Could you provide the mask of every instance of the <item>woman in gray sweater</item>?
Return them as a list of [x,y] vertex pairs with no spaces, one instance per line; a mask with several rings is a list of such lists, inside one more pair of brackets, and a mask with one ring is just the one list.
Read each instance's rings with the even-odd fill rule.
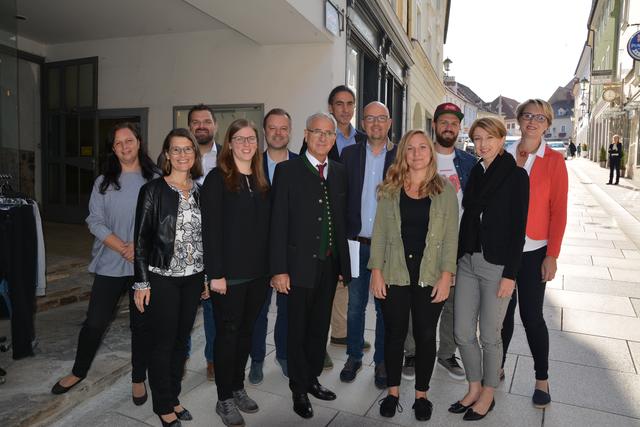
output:
[[148,345],[145,344],[144,317],[133,305],[131,286],[133,282],[133,236],[136,204],[140,187],[159,173],[147,153],[136,124],[126,122],[115,125],[110,134],[109,143],[110,152],[107,158],[104,174],[99,176],[95,181],[89,204],[89,215],[86,220],[90,231],[95,237],[89,271],[95,274],[86,318],[80,331],[74,366],[71,374],[64,377],[53,386],[52,394],[64,394],[85,378],[102,340],[103,335],[113,316],[122,295],[127,291],[130,296],[130,325],[132,333],[132,395],[135,405],[141,405],[148,399],[144,382],[146,378]]

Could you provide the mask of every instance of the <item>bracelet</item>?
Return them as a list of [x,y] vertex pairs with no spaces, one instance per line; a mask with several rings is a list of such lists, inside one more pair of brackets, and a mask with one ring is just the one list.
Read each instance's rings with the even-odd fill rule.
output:
[[150,289],[150,282],[135,282],[132,287],[133,290],[145,290]]

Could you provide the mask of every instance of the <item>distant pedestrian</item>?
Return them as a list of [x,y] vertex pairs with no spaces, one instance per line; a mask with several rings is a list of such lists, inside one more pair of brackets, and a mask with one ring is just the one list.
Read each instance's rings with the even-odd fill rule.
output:
[[[499,371],[503,351],[500,330],[515,284],[520,265],[524,242],[529,196],[529,184],[525,170],[517,166],[513,157],[503,150],[507,130],[500,120],[488,117],[476,120],[472,125],[469,133],[482,159],[472,169],[463,197],[462,205],[464,210],[460,225],[454,309],[454,335],[460,351],[468,383],[468,391],[463,398],[450,406],[449,412],[462,414],[464,420],[481,420],[495,407],[494,393],[499,383]],[[476,337],[479,325],[481,348]]]
[[145,316],[135,309],[132,289],[134,269],[134,216],[139,189],[148,181],[157,176],[159,172],[148,156],[137,126],[127,122],[115,125],[109,136],[110,145],[104,172],[95,181],[89,204],[89,215],[86,220],[89,230],[95,237],[89,271],[95,274],[86,318],[80,331],[74,366],[71,374],[58,381],[52,389],[52,394],[64,394],[85,378],[100,345],[104,334],[113,317],[121,296],[126,293],[130,299],[130,322],[132,346],[132,390],[133,402],[140,406],[148,399],[145,384],[149,349],[148,334],[145,328]]
[[[516,280],[517,290],[511,299],[503,325],[502,335],[503,345],[503,368],[508,347],[513,333],[514,315],[519,293],[520,298],[519,311],[533,358],[536,382],[532,400],[535,407],[544,408],[550,403],[548,376],[549,335],[543,314],[543,306],[546,282],[554,279],[557,269],[557,262],[566,225],[568,184],[567,170],[563,156],[546,145],[543,136],[553,121],[553,109],[548,102],[538,99],[531,99],[519,105],[516,112],[522,135],[520,142],[511,146],[508,151],[516,158],[517,165],[526,170],[529,175],[530,193],[524,250],[521,264]],[[501,380],[505,372],[501,371]]]
[[[621,163],[622,153],[622,144],[619,135],[615,134],[612,138],[613,140],[608,149],[609,161],[609,166],[610,172],[608,185],[618,185],[619,183]],[[615,171],[615,182],[613,182],[613,177]]]
[[572,140],[569,144],[569,149],[570,155],[572,159],[575,159],[576,151],[577,150],[576,146]]
[[189,130],[180,128],[170,131],[163,143],[165,158],[163,169],[164,176],[149,182],[141,188],[136,209],[135,233],[134,298],[137,309],[148,317],[151,345],[149,376],[154,411],[160,418],[163,426],[181,426],[180,420],[188,421],[193,419],[189,411],[182,406],[179,400],[189,338],[202,292],[207,294],[205,286],[202,242],[199,185],[195,182],[202,174],[201,156],[195,138]]

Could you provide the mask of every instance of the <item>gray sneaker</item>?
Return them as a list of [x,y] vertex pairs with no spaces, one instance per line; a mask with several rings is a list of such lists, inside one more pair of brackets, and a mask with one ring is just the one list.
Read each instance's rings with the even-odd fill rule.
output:
[[414,380],[415,378],[415,356],[407,356],[409,355],[405,356],[404,365],[402,369],[402,378],[408,380]]
[[448,372],[451,378],[458,380],[465,380],[465,372],[463,368],[459,365],[457,356],[453,355],[451,357],[446,359],[438,357],[438,363],[445,368]]
[[226,426],[233,427],[244,427],[245,425],[244,420],[234,402],[234,398],[232,398],[221,401],[219,400],[216,405],[216,413],[220,416],[222,421]]
[[249,397],[245,389],[244,388],[233,392],[233,399],[235,404],[238,409],[246,413],[253,413],[258,412],[259,408],[257,404],[254,400]]

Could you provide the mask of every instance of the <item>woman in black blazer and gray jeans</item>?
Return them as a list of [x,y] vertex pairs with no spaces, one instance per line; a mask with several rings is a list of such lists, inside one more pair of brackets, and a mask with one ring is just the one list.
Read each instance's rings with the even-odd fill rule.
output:
[[[523,249],[529,196],[529,182],[527,174],[503,148],[507,131],[501,121],[493,118],[482,118],[473,122],[469,133],[481,158],[471,171],[462,202],[463,212],[460,226],[458,250],[458,264],[454,305],[454,336],[459,347],[469,386],[467,394],[448,409],[454,413],[465,413],[464,420],[480,420],[494,407],[494,391],[499,381],[499,372],[502,355],[501,327],[515,283],[515,279]],[[477,336],[478,322],[480,326],[481,351]]]
[[250,350],[254,324],[265,300],[268,284],[268,237],[270,218],[269,188],[263,169],[262,153],[258,149],[258,131],[254,123],[239,118],[229,126],[218,160],[218,166],[207,175],[202,191],[203,231],[206,273],[210,286],[216,326],[216,337],[214,351],[214,365],[218,396],[216,411],[226,425],[244,425],[244,421],[238,410],[249,413],[258,412],[258,406],[247,394],[244,387],[244,372]]

